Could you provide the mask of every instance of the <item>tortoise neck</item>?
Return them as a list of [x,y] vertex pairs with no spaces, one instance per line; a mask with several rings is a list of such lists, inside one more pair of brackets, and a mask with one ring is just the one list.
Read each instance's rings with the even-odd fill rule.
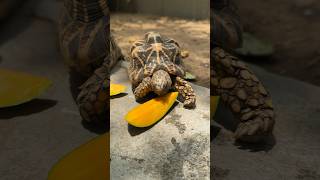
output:
[[75,20],[86,23],[93,22],[98,20],[104,16],[109,16],[109,11],[107,3],[107,0],[65,0],[65,6],[70,16]]

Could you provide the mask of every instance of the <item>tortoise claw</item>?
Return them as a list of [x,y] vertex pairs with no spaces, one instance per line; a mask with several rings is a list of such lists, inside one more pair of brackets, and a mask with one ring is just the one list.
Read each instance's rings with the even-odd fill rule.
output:
[[174,89],[178,91],[181,96],[182,94],[182,96],[184,100],[184,107],[187,108],[195,108],[196,104],[196,97],[194,91],[192,87],[187,81],[180,77],[176,77],[176,81],[174,85]]
[[255,118],[255,119],[240,123],[237,128],[234,135],[235,139],[238,140],[246,142],[257,142],[261,141],[266,137],[272,133],[273,126],[274,124],[274,120],[271,118],[266,118],[263,120],[260,118]]
[[187,99],[189,100],[185,100],[184,103],[184,107],[190,109],[196,108],[195,107],[195,99]]

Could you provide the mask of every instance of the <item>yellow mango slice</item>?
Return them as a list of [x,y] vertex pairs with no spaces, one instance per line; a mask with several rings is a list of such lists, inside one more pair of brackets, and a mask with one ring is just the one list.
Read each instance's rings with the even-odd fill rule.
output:
[[0,69],[0,108],[8,107],[18,105],[29,101],[35,98],[41,94],[43,92],[50,86],[51,86],[52,82],[46,78],[32,75],[25,73],[8,70],[2,69]]
[[124,86],[119,84],[115,84],[111,83],[110,86],[110,96],[114,96],[125,92],[126,90],[126,86]]
[[79,147],[68,154],[64,157],[56,164],[53,167],[49,173],[48,180],[109,180],[110,173],[109,168],[110,167],[109,162],[110,157],[109,144],[109,133],[100,136]]
[[210,96],[210,103],[211,105],[210,106],[211,116],[214,117],[216,111],[219,101],[219,96]]
[[155,98],[144,103],[134,108],[130,111],[128,113],[125,117],[126,121],[130,124],[136,127],[147,127],[154,124],[155,123],[161,119],[169,110],[172,106],[176,100],[178,95],[178,92],[172,92],[163,96]]

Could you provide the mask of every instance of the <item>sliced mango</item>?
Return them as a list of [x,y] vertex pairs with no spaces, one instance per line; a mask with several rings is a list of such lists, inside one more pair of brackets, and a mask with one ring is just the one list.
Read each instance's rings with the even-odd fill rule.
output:
[[110,155],[109,146],[109,133],[100,136],[79,147],[68,154],[64,157],[56,164],[53,167],[49,173],[48,180],[109,180],[110,173],[109,168],[110,167],[109,162],[109,153]]
[[213,118],[214,116],[219,102],[219,96],[210,96],[210,102],[211,106],[210,104],[210,111]]
[[130,111],[128,113],[125,117],[126,121],[130,124],[136,127],[147,127],[152,125],[161,119],[170,109],[176,100],[178,95],[178,92],[172,92],[163,96],[155,98],[144,103],[134,108]]
[[35,98],[45,91],[52,83],[51,81],[46,78],[32,75],[25,73],[8,70],[2,69],[0,69],[0,108],[8,107],[18,105],[29,101]]
[[110,87],[110,96],[114,96],[125,92],[126,90],[126,86],[125,86],[118,84],[112,84],[111,82]]

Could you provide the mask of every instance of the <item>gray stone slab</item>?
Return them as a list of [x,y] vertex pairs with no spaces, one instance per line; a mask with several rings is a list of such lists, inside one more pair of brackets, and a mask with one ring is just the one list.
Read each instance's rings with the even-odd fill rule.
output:
[[[83,128],[76,105],[72,98],[69,87],[68,73],[62,62],[58,49],[56,26],[48,21],[36,20],[29,15],[34,15],[49,19],[55,19],[55,12],[50,10],[47,15],[41,7],[34,6],[34,1],[30,1],[27,7],[36,7],[36,13],[30,13],[32,8],[23,12],[1,26],[0,45],[1,67],[19,70],[47,77],[54,81],[54,85],[35,102],[16,108],[0,112],[0,180],[7,180],[23,179],[40,180],[46,179],[47,174],[52,165],[62,156],[76,147],[97,135]],[[211,144],[211,163],[217,179],[320,179],[320,120],[320,88],[305,83],[271,74],[253,66],[254,70],[270,91],[273,97],[277,115],[274,137],[275,143],[270,142],[267,146],[242,146],[234,145],[230,133],[226,130],[222,130]],[[208,171],[208,160],[202,161],[200,157],[207,158],[208,148],[204,142],[208,141],[207,135],[203,136],[197,132],[203,132],[208,126],[203,127],[198,118],[191,114],[188,122],[182,115],[179,121],[175,121],[183,110],[180,104],[160,122],[150,129],[139,135],[131,136],[128,131],[128,127],[123,118],[125,111],[134,106],[134,101],[129,88],[128,95],[118,99],[112,99],[111,106],[118,102],[126,103],[118,110],[123,114],[113,115],[118,117],[111,119],[111,139],[111,148],[120,154],[112,153],[112,176],[121,179],[130,179],[134,177],[138,179],[168,179],[182,175],[188,177],[200,175]],[[128,77],[122,76],[123,79],[113,79],[126,82]],[[50,7],[50,5],[44,3],[43,7]],[[206,114],[200,119],[207,119]],[[224,118],[228,118],[227,114],[223,114]],[[205,171],[196,171],[201,168]],[[203,165],[199,162],[207,162]],[[193,126],[197,127],[192,130]]]
[[125,85],[128,87],[127,94],[123,97],[111,99],[110,105],[111,109],[111,121],[110,125],[111,139],[110,143],[111,153],[111,179],[127,179],[209,179],[209,156],[210,150],[209,141],[210,137],[209,104],[209,89],[194,85],[192,85],[197,95],[197,107],[193,110],[184,109],[181,102],[158,123],[148,129],[142,129],[130,127],[124,119],[124,117],[129,110],[138,105],[131,90],[131,86],[128,79],[126,68],[122,66],[117,68],[111,78],[111,82]]
[[[274,131],[274,140],[271,139],[266,145],[246,146],[235,145],[229,131],[223,129],[211,143],[211,148],[212,152],[211,157],[215,179],[231,180],[232,179],[243,179],[247,180],[262,179],[268,180],[273,179],[320,179],[320,97],[320,88],[315,86],[294,80],[269,73],[258,67],[252,66],[253,69],[269,90],[272,95],[276,113],[276,123]],[[218,114],[219,117],[229,118],[229,116],[221,116],[228,113],[225,109],[220,107]]]
[[[63,64],[63,60],[58,49],[56,26],[50,22],[33,18],[29,16],[19,16],[13,17],[12,21],[6,23],[1,30],[0,39],[0,56],[2,57],[1,68],[5,68],[27,72],[37,75],[44,76],[53,81],[53,86],[36,100],[21,106],[0,110],[0,180],[43,180],[47,178],[48,170],[64,155],[97,135],[84,128],[80,121],[82,121],[75,103],[70,92],[69,76],[67,69]],[[26,26],[20,26],[18,22],[26,20]]]

